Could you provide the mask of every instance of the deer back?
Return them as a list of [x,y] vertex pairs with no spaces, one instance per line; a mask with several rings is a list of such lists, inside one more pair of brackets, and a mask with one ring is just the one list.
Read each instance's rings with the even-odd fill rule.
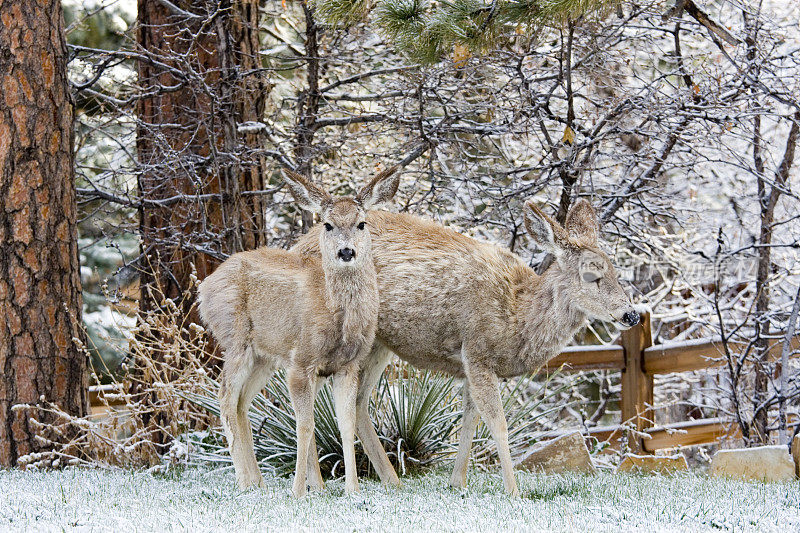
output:
[[[559,350],[585,321],[592,306],[599,309],[593,316],[607,311],[603,303],[616,305],[619,299],[627,310],[630,305],[616,278],[613,268],[591,239],[584,236],[576,222],[574,238],[562,227],[551,227],[547,218],[544,228],[555,235],[552,247],[558,258],[543,276],[539,276],[516,255],[495,245],[481,242],[415,216],[371,211],[367,219],[373,242],[373,255],[378,275],[380,305],[377,336],[400,357],[415,365],[459,375],[464,374],[459,350],[467,343],[486,355],[485,364],[501,375],[514,375],[534,370]],[[318,253],[313,232],[300,240],[292,250],[311,255]],[[594,286],[596,280],[584,281],[582,275],[599,275],[607,287]]]

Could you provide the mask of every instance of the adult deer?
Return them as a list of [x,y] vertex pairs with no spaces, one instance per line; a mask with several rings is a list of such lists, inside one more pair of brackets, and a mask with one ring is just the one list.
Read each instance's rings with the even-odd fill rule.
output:
[[252,400],[278,366],[287,369],[287,382],[297,423],[297,463],[293,487],[294,496],[304,496],[308,482],[314,488],[322,488],[322,483],[314,440],[313,404],[323,377],[333,376],[334,403],[343,445],[347,493],[358,490],[354,447],[356,394],[360,364],[370,352],[375,336],[379,301],[375,269],[371,253],[371,237],[365,226],[366,210],[378,203],[390,200],[397,189],[399,179],[392,168],[376,177],[354,197],[334,198],[294,172],[284,171],[285,180],[299,205],[320,215],[324,230],[315,233],[318,258],[284,250],[265,248],[234,254],[201,283],[199,290],[199,313],[225,352],[220,391],[220,412],[239,485],[243,488],[262,485],[263,481],[254,453],[251,428],[247,413]]
[[[534,372],[556,355],[590,318],[608,321],[625,330],[639,322],[640,316],[619,283],[614,267],[597,245],[598,225],[595,211],[587,201],[579,201],[569,210],[564,228],[529,201],[524,206],[525,227],[536,243],[556,258],[552,265],[539,276],[516,255],[493,244],[480,242],[426,220],[406,214],[371,212],[366,216],[373,240],[373,255],[378,275],[380,302],[376,345],[362,368],[357,403],[357,432],[370,459],[384,483],[400,484],[396,474],[383,449],[368,415],[369,396],[393,352],[416,367],[440,371],[465,379],[462,390],[464,421],[450,485],[465,486],[470,447],[480,413],[496,442],[506,491],[514,495],[518,494],[508,442],[507,425],[499,392],[499,379]],[[309,255],[318,255],[318,228],[314,229],[297,243],[293,250]]]

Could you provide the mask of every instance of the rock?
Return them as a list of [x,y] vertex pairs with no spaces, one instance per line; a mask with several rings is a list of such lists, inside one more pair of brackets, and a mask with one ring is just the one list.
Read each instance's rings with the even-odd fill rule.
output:
[[792,454],[795,464],[795,471],[796,477],[800,478],[800,433],[794,437],[792,444]]
[[688,470],[688,464],[685,457],[679,454],[668,456],[638,455],[628,454],[623,459],[616,471],[617,473],[626,472],[670,474],[680,471],[684,471]]
[[596,471],[582,434],[576,431],[547,442],[531,451],[517,463],[516,468],[536,472],[553,473],[572,472],[595,473]]
[[781,481],[795,479],[795,464],[785,445],[775,445],[741,449],[720,450],[713,457],[709,473],[715,476],[725,476],[748,480],[769,481]]

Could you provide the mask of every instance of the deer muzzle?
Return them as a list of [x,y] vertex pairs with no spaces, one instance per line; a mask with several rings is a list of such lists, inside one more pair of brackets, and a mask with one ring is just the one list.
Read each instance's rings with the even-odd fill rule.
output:
[[622,323],[630,327],[632,327],[638,324],[641,318],[639,313],[635,310],[630,310],[632,311],[625,312],[622,317],[621,320]]
[[345,262],[349,262],[355,258],[356,252],[352,248],[346,247],[348,248],[343,248],[339,250],[337,255],[341,260]]

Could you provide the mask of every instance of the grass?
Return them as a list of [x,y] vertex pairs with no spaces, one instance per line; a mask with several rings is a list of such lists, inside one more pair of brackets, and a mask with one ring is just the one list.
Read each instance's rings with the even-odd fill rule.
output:
[[589,478],[581,475],[551,476],[517,473],[522,498],[514,500],[504,494],[498,473],[470,472],[468,490],[449,489],[444,470],[404,479],[405,487],[393,491],[372,480],[362,480],[362,493],[344,497],[341,481],[329,482],[325,491],[298,501],[289,496],[290,479],[268,476],[266,489],[243,492],[235,489],[232,472],[192,468],[164,475],[118,470],[0,471],[0,530],[39,531],[161,531],[297,531],[378,531],[484,531],[495,530],[530,531],[710,531],[721,530],[781,532],[800,530],[800,482],[765,484],[713,479],[694,473],[670,477],[647,477],[604,473]]

